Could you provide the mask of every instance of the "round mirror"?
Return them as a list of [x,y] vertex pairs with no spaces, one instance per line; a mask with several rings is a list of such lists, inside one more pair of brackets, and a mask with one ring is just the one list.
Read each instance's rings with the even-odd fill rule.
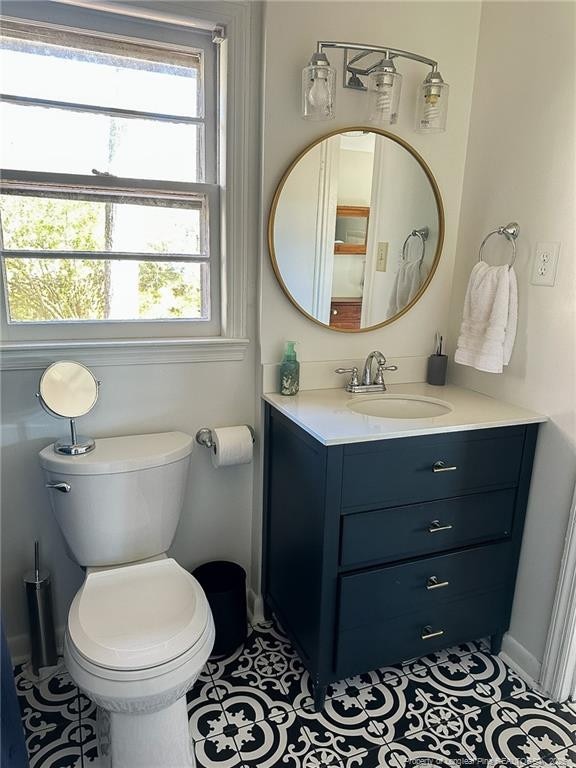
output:
[[76,432],[75,419],[88,413],[97,402],[100,383],[86,366],[74,361],[59,361],[50,365],[43,373],[40,379],[38,397],[43,408],[52,416],[67,418],[70,420],[70,438],[56,441],[54,448],[55,452],[70,455],[81,455],[94,449],[95,441],[91,438],[78,436]]
[[68,418],[75,418],[87,414],[94,406],[98,397],[98,383],[91,371],[82,364],[72,361],[58,361],[49,366],[42,375],[39,386],[39,391],[41,402],[52,415]]
[[280,284],[290,301],[305,315],[316,322],[337,331],[350,332],[366,331],[392,322],[413,306],[423,293],[432,278],[441,253],[444,230],[444,214],[439,189],[428,166],[413,148],[397,136],[375,128],[356,127],[330,133],[307,147],[292,163],[279,183],[272,202],[268,231],[269,247],[273,268]]

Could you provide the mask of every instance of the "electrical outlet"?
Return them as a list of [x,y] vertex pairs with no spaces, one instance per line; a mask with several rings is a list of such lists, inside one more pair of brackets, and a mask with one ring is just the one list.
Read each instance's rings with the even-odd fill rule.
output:
[[387,242],[379,242],[377,249],[377,258],[376,271],[383,272],[387,271],[387,263],[389,243]]
[[555,282],[560,246],[559,242],[536,243],[535,255],[533,265],[531,281],[533,285],[549,286],[553,286]]

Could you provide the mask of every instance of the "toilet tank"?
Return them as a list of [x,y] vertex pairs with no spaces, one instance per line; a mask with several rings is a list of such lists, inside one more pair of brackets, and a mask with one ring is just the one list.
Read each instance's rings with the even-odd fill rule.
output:
[[162,433],[97,439],[94,450],[81,456],[69,456],[56,453],[52,444],[40,451],[40,460],[47,484],[64,483],[62,490],[48,489],[54,514],[72,556],[81,566],[101,566],[121,564],[143,559],[166,552],[172,542],[182,509],[193,439],[183,432]]

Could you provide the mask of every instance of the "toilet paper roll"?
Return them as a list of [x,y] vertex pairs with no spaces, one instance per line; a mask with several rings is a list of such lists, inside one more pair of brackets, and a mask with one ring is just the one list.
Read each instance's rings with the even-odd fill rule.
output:
[[214,444],[212,455],[212,463],[215,468],[251,463],[253,455],[253,441],[252,434],[247,426],[234,426],[234,427],[212,428],[212,436]]

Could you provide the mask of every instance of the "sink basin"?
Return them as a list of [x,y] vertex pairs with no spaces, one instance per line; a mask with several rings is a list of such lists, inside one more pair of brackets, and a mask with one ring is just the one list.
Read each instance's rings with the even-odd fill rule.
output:
[[404,395],[394,395],[390,394],[356,399],[347,404],[348,409],[356,413],[378,418],[393,419],[427,419],[444,415],[452,411],[450,404],[444,401],[432,398]]

